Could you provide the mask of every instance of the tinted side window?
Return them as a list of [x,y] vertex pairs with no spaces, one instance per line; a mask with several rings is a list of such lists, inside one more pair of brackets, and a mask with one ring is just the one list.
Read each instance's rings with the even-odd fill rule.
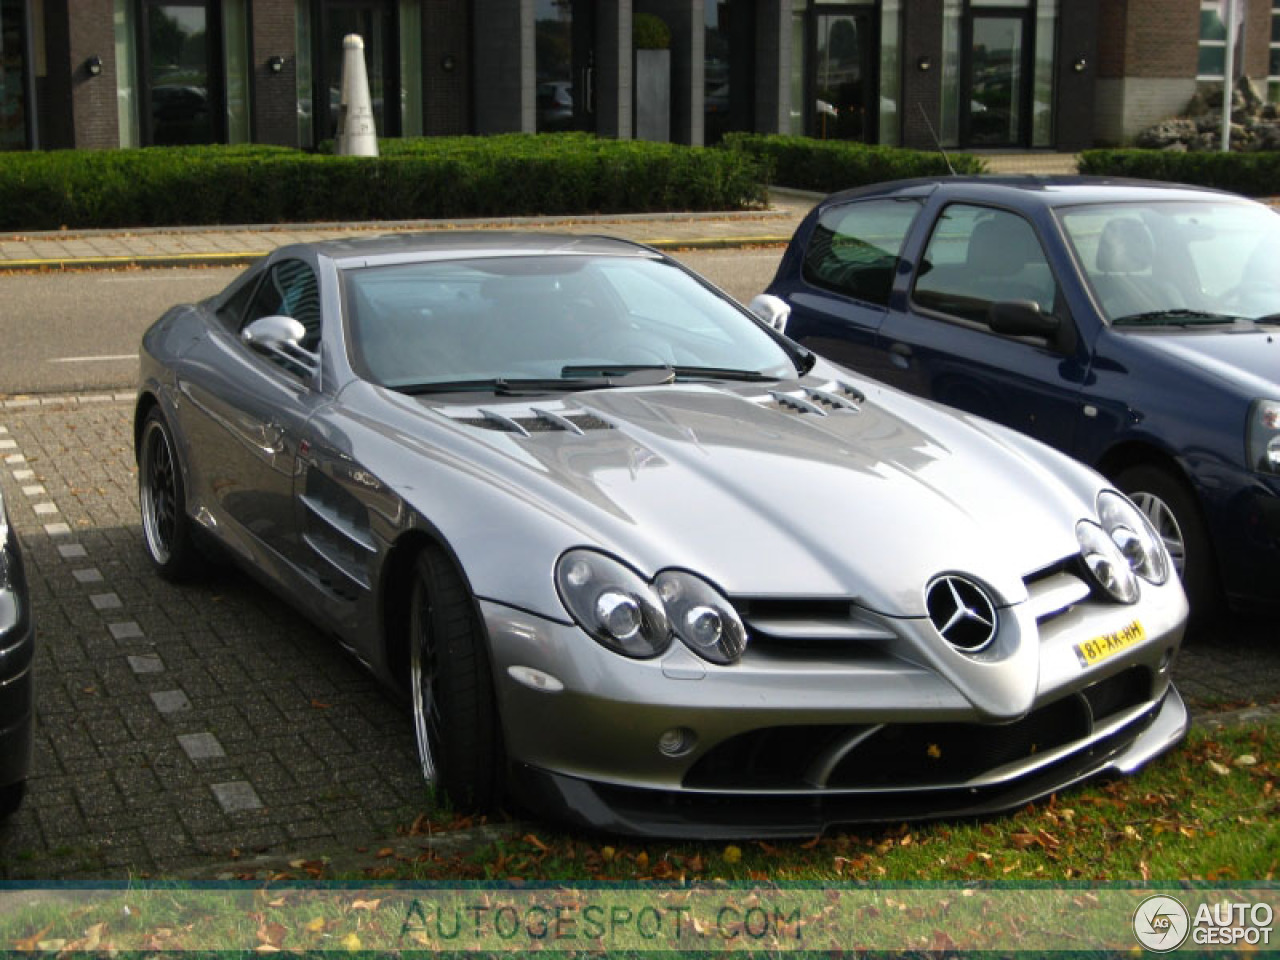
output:
[[811,282],[857,299],[887,307],[903,243],[921,206],[920,200],[909,199],[882,199],[857,202],[826,210],[815,229],[805,256],[804,275]]
[[913,295],[916,304],[985,325],[989,305],[994,301],[1034,300],[1043,312],[1052,312],[1059,291],[1043,249],[1031,225],[1023,217],[1003,210],[960,204],[947,207],[938,219],[921,263]]
[[301,345],[305,348],[314,351],[319,344],[321,327],[321,314],[318,281],[310,266],[299,260],[285,260],[276,264],[268,271],[244,317],[242,327],[264,316],[283,315],[298,320],[308,332]]
[[239,289],[217,310],[217,316],[222,323],[232,330],[238,330],[241,326],[241,319],[252,295],[258,285],[259,277],[255,277],[250,281],[241,285]]

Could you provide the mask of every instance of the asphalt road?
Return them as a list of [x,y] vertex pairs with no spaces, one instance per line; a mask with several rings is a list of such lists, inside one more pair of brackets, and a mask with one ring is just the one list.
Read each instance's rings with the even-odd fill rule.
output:
[[[0,274],[0,394],[64,393],[91,390],[126,389],[136,385],[138,343],[147,326],[171,305],[201,299],[222,290],[242,268],[205,268],[201,269],[135,269],[54,273]],[[744,303],[770,283],[782,252],[780,248],[700,251],[677,254],[679,258]]]

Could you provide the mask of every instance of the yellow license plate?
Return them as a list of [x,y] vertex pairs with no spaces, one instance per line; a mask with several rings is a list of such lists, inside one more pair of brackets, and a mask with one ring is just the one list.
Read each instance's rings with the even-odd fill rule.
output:
[[1140,621],[1136,620],[1119,630],[1075,645],[1075,651],[1082,667],[1093,666],[1117,653],[1146,639],[1145,631]]

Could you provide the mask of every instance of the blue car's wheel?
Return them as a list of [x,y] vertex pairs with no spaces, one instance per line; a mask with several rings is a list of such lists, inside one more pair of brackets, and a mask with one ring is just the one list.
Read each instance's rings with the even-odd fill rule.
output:
[[490,809],[500,799],[502,786],[502,747],[487,648],[476,608],[467,586],[447,555],[438,548],[426,548],[418,559],[410,609],[410,681],[416,743],[425,781],[443,789],[454,803],[470,808]]
[[1192,495],[1183,482],[1158,467],[1142,465],[1124,470],[1115,477],[1117,486],[1131,498],[1147,517],[1164,542],[1187,594],[1193,619],[1201,620],[1217,608],[1220,599],[1215,558],[1200,511]]

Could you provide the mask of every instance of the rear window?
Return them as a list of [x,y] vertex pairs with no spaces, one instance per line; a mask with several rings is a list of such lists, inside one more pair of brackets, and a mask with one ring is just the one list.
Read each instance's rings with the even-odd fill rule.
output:
[[860,201],[832,208],[822,214],[805,255],[804,274],[809,282],[875,305],[887,306],[905,239],[923,203],[915,197]]

